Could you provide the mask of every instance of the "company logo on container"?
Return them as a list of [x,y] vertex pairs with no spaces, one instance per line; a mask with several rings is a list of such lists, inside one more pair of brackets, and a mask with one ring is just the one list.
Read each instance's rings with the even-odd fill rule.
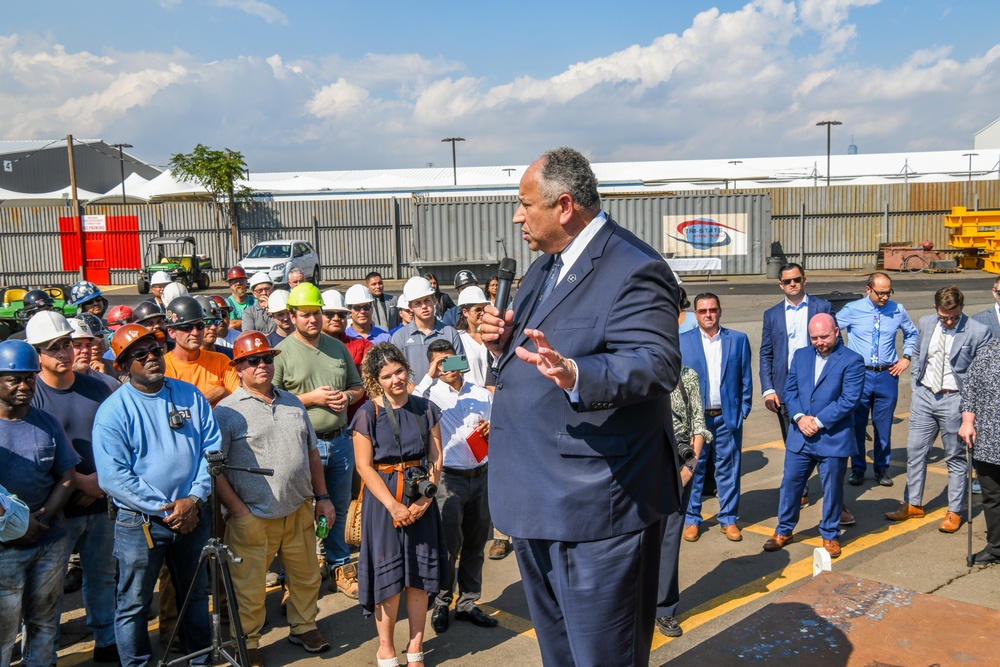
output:
[[727,246],[733,242],[733,231],[739,234],[740,230],[722,224],[710,218],[698,218],[687,220],[677,225],[676,230],[682,237],[670,236],[676,240],[684,242],[699,250],[707,250]]

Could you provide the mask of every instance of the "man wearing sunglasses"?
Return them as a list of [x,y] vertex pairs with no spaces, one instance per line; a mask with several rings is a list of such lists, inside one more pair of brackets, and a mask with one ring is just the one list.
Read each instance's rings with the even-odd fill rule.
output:
[[964,295],[954,284],[938,289],[935,295],[935,314],[924,316],[918,322],[918,338],[911,368],[912,392],[907,447],[907,473],[902,505],[896,510],[885,514],[888,519],[898,521],[924,516],[923,497],[928,456],[939,431],[948,471],[948,512],[939,526],[940,532],[953,533],[960,528],[968,474],[965,446],[957,436],[962,423],[961,406],[961,392],[966,373],[973,360],[992,338],[987,327],[963,314]]
[[345,296],[345,303],[350,310],[351,326],[346,329],[346,334],[351,337],[364,339],[369,341],[374,345],[384,342],[389,342],[391,337],[387,331],[376,326],[373,319],[374,297],[365,285],[356,284],[347,289]]
[[239,386],[239,379],[226,356],[218,352],[202,349],[206,326],[203,308],[194,296],[180,296],[169,303],[166,316],[168,334],[173,338],[175,345],[165,358],[166,376],[194,384],[202,393],[213,407]]
[[95,418],[93,441],[97,473],[102,487],[117,509],[114,552],[119,568],[115,633],[122,667],[142,667],[153,657],[148,631],[148,613],[161,565],[168,565],[175,587],[174,601],[179,609],[189,589],[192,595],[179,632],[182,653],[200,651],[210,645],[210,624],[206,591],[207,579],[205,567],[199,567],[199,556],[209,536],[209,521],[203,510],[211,488],[204,452],[220,449],[219,429],[209,404],[195,385],[165,376],[164,334],[133,323],[117,329],[111,341],[117,369],[128,373],[129,381],[102,404]]
[[317,601],[322,579],[315,555],[316,540],[312,521],[325,517],[329,526],[334,525],[335,513],[327,489],[315,432],[302,403],[297,397],[272,385],[275,357],[282,352],[272,349],[263,333],[252,331],[241,334],[234,343],[234,365],[243,385],[218,405],[214,412],[219,423],[223,453],[231,465],[239,467],[264,467],[274,469],[274,475],[269,477],[228,470],[217,478],[218,495],[227,512],[226,541],[243,564],[231,570],[251,666],[263,666],[259,643],[265,620],[266,576],[269,564],[280,552],[288,591],[287,611],[290,641],[315,654],[331,647],[316,627]]
[[[866,287],[866,297],[846,304],[837,315],[838,326],[848,334],[848,347],[864,357],[866,369],[864,390],[859,406],[855,412],[856,451],[851,458],[851,471],[847,483],[856,486],[862,485],[867,467],[866,456],[866,430],[870,415],[873,427],[873,464],[876,483],[883,486],[892,486],[893,482],[889,474],[891,425],[898,397],[898,376],[908,368],[917,343],[918,332],[904,307],[890,299],[893,293],[891,278],[883,272],[875,272],[869,277]],[[896,348],[896,337],[899,330],[903,332],[903,356],[899,358]]]

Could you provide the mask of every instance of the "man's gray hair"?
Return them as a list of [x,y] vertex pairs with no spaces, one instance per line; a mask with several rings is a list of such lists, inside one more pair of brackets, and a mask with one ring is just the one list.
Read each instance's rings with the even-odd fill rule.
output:
[[546,152],[542,157],[544,161],[539,178],[539,191],[545,205],[552,206],[562,194],[569,194],[577,205],[584,211],[595,212],[600,209],[600,196],[597,188],[598,182],[588,160],[578,151],[571,148],[561,147]]
[[297,274],[301,276],[305,277],[305,275],[303,271],[299,268],[294,268],[288,273],[289,279],[293,274]]

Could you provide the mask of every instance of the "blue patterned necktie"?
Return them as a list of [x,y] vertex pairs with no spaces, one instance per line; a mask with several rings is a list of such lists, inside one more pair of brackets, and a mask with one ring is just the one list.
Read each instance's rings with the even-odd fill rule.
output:
[[878,367],[879,363],[879,350],[880,328],[880,315],[878,311],[875,311],[873,318],[873,327],[871,347],[871,367]]
[[563,265],[562,261],[561,254],[556,254],[548,275],[539,294],[536,305],[540,304],[550,295],[558,281],[560,271]]

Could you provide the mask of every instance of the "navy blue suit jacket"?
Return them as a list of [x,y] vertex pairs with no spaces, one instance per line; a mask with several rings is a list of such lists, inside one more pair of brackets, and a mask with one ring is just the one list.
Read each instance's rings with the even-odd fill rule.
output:
[[[670,268],[656,251],[609,219],[545,300],[531,312],[554,257],[544,254],[527,269],[512,306],[515,314],[513,331],[506,351],[498,360],[490,439],[489,496],[492,519],[500,530],[515,537],[567,541],[591,541],[639,531],[678,509],[681,489],[673,433],[669,394],[678,381],[680,362],[677,339],[677,286]],[[522,331],[526,328],[541,329],[554,349],[577,364],[579,403],[571,403],[564,390],[514,354],[515,347],[535,348]]]
[[854,454],[857,444],[854,428],[854,411],[860,402],[865,380],[865,359],[839,341],[828,358],[818,381],[814,383],[816,352],[811,346],[795,351],[784,389],[784,400],[790,419],[798,414],[814,416],[824,425],[817,434],[806,438],[796,424],[792,423],[785,445],[790,451],[801,452],[806,442],[813,444],[815,454],[822,456],[845,457]]
[[[753,389],[752,381],[751,352],[747,335],[741,332],[720,327],[722,347],[721,390],[723,419],[729,430],[739,429],[751,410]],[[702,333],[700,328],[695,328],[680,335],[680,344],[683,363],[693,369],[698,374],[703,406],[709,406],[710,386],[706,359],[701,339]]]
[[[779,399],[784,402],[783,392],[788,370],[788,348],[785,312],[786,301],[784,300],[764,312],[759,365],[759,376],[762,393],[771,390],[775,391]],[[807,324],[816,314],[823,313],[833,314],[832,303],[809,294],[807,306]]]

